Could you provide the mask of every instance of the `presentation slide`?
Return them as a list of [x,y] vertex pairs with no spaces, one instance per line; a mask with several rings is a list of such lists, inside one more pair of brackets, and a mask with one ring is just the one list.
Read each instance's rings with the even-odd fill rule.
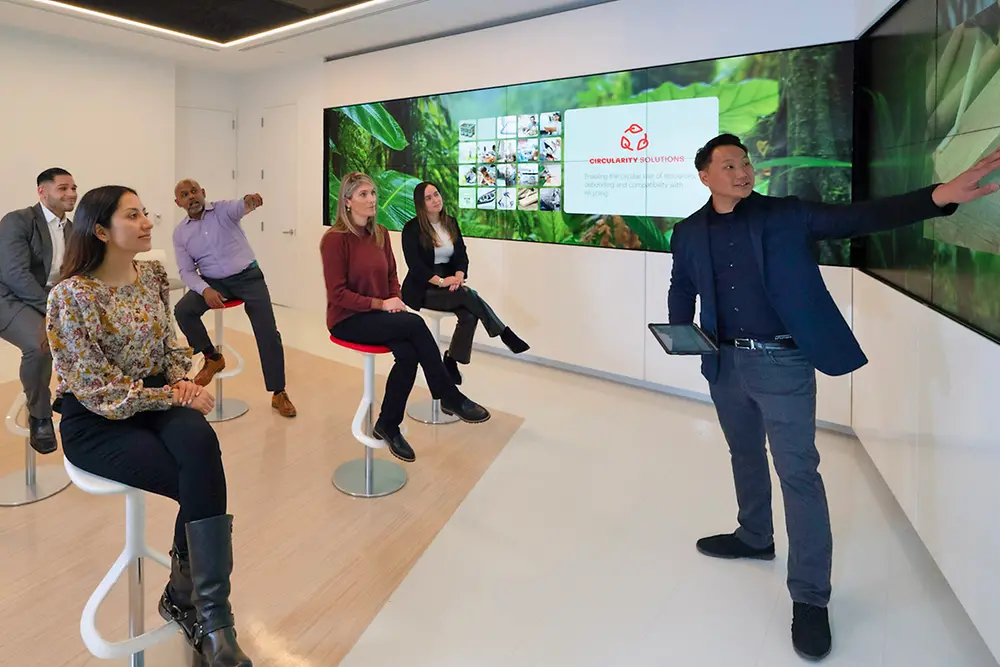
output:
[[[862,99],[871,104],[866,114],[870,168],[866,186],[870,197],[889,196],[953,178],[1000,145],[1000,4],[995,0],[909,0],[866,41],[871,76]],[[864,241],[862,266],[988,336],[1000,340],[1000,198],[994,195],[960,207],[956,214],[871,237]],[[1000,175],[994,174],[986,182],[1000,182]]]
[[[379,197],[379,222],[398,231],[415,213],[411,195],[419,181],[432,181],[441,189],[447,210],[455,216],[466,236],[669,252],[672,226],[704,205],[710,197],[693,164],[697,149],[723,131],[739,135],[748,147],[757,168],[757,192],[835,203],[850,202],[853,105],[853,44],[847,43],[775,52],[327,109],[325,119],[327,198],[326,221],[329,225],[342,175],[357,170],[373,176]],[[844,264],[849,260],[846,244],[825,243],[818,250],[823,263]]]

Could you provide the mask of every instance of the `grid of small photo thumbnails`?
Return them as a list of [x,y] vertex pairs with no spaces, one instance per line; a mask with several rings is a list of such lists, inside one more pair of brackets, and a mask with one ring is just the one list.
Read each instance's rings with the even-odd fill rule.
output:
[[558,211],[562,209],[563,145],[563,121],[561,112],[547,112],[460,121],[459,126],[459,207],[467,209],[541,211]]

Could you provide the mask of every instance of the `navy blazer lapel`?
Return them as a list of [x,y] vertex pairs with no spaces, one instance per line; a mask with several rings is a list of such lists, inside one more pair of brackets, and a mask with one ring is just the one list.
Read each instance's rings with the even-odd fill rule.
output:
[[53,258],[53,244],[47,221],[43,212],[41,202],[32,207],[33,215],[33,222],[42,240],[42,255],[41,259],[44,267],[45,275],[49,276],[51,272],[51,266]]
[[715,295],[714,270],[712,263],[711,248],[708,224],[708,207],[712,205],[711,200],[691,217],[691,221],[693,229],[692,237],[695,244],[692,254],[695,263],[696,283],[702,301],[710,300],[714,305]]

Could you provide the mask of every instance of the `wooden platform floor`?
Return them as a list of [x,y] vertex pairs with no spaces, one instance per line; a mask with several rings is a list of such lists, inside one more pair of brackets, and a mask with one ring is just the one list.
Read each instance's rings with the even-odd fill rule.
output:
[[[361,392],[363,378],[357,369],[293,349],[285,349],[289,393],[300,415],[292,420],[280,417],[270,408],[270,394],[265,391],[253,338],[227,329],[227,341],[243,352],[247,365],[242,375],[226,380],[226,395],[246,399],[252,408],[243,418],[215,425],[223,447],[234,526],[235,567],[232,599],[242,644],[258,666],[330,667],[339,663],[523,421],[519,417],[495,411],[486,424],[429,427],[407,419],[408,437],[418,456],[407,468],[410,480],[399,493],[377,500],[352,499],[332,487],[331,472],[341,463],[364,455],[349,431]],[[0,508],[0,667],[72,667],[127,664],[93,658],[80,640],[79,621],[82,606],[122,549],[124,536],[124,501],[119,497],[92,497],[72,487],[49,499],[20,508]],[[147,530],[154,548],[168,550],[176,505],[168,500],[148,495]],[[121,582],[103,606],[98,626],[115,640],[127,636],[125,582]],[[185,645],[179,636],[146,653],[146,666],[187,665]],[[23,466],[23,442],[3,429],[0,433],[0,476]],[[166,579],[166,571],[151,562],[147,568],[147,629],[159,621],[154,608]],[[10,406],[20,387],[18,382],[0,383],[0,409]],[[41,463],[62,464],[62,452],[39,458]],[[417,388],[412,398],[427,399],[426,391]],[[375,381],[380,396],[384,377]]]

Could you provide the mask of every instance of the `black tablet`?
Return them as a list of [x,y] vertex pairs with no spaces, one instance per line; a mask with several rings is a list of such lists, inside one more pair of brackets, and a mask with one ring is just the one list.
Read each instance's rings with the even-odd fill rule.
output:
[[668,355],[702,355],[718,353],[718,346],[696,324],[671,324],[649,323],[648,326],[654,337],[660,344]]

